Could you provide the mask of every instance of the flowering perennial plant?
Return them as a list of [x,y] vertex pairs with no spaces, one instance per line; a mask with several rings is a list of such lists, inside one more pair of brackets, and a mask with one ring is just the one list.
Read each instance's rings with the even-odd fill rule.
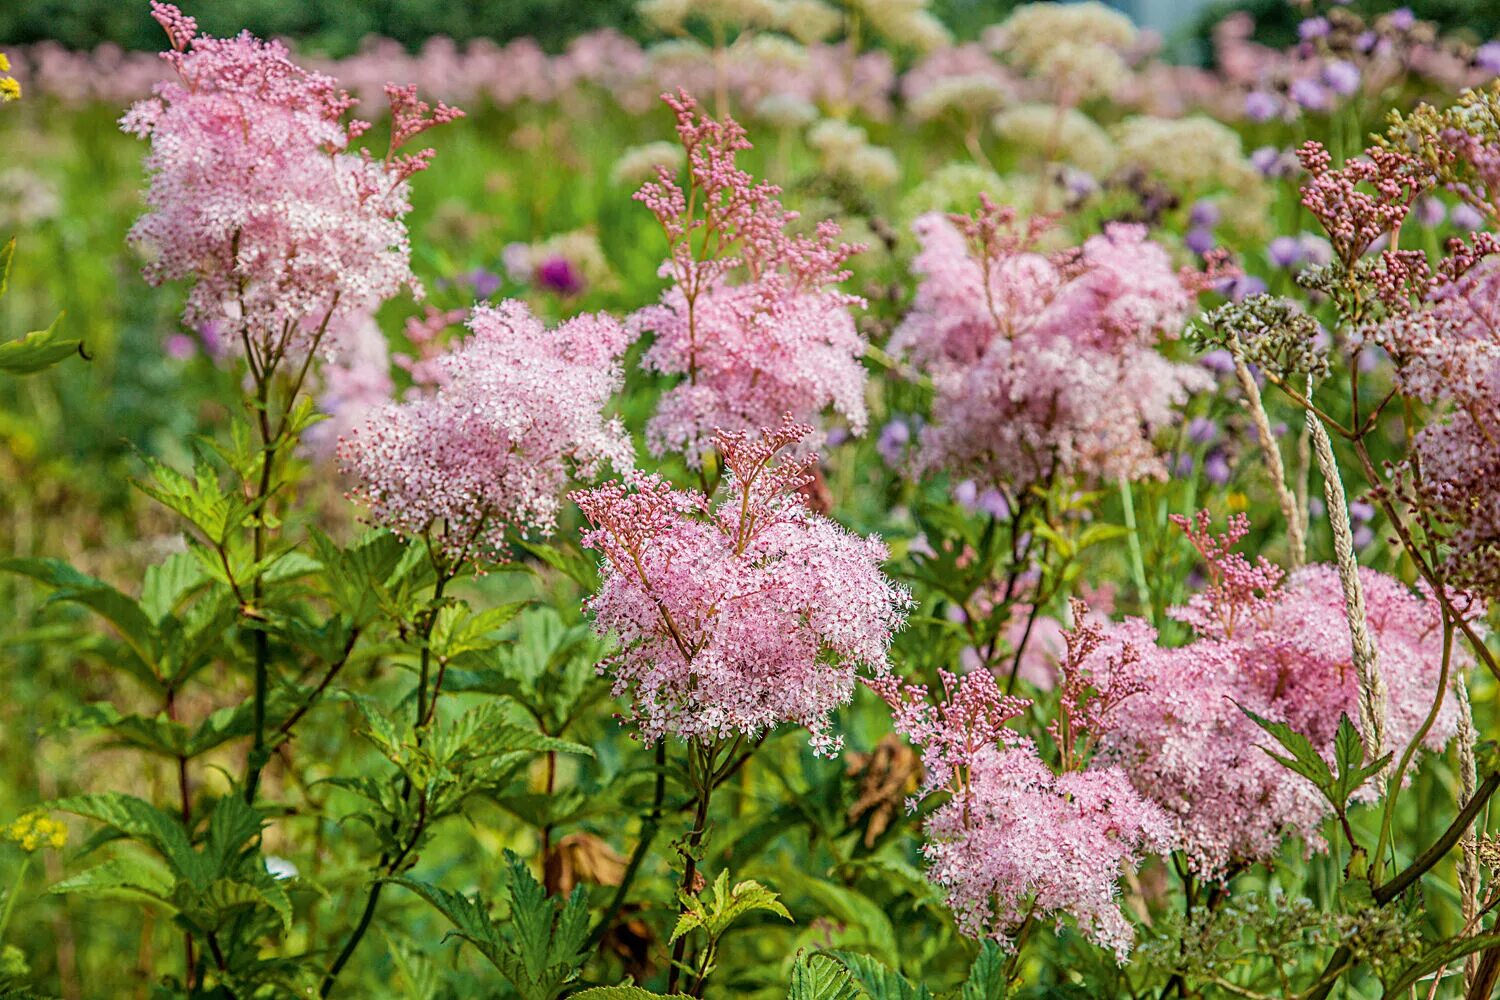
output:
[[838,242],[839,227],[831,221],[819,222],[808,235],[791,231],[798,215],[783,208],[776,185],[756,181],[735,163],[737,154],[750,147],[744,131],[732,118],[719,121],[701,113],[690,96],[664,97],[677,118],[677,134],[687,154],[687,183],[684,189],[665,167],[635,195],[658,219],[669,243],[669,255],[659,273],[672,282],[659,303],[631,316],[630,328],[655,335],[641,362],[646,370],[683,377],[662,398],[646,432],[652,453],[679,452],[698,467],[718,430],[743,431],[773,424],[784,412],[809,423],[831,406],[859,434],[866,426],[865,371],[860,362],[867,345],[848,310],[862,301],[833,287],[846,278],[845,261],[860,248]]
[[600,632],[617,634],[622,648],[603,668],[613,675],[616,695],[629,693],[642,737],[652,743],[667,735],[703,741],[736,734],[755,737],[787,721],[807,728],[818,753],[836,753],[843,739],[832,731],[828,714],[852,697],[857,669],[884,672],[891,636],[903,623],[910,597],[880,571],[887,552],[878,539],[859,537],[807,509],[799,488],[809,481],[810,460],[783,456],[813,431],[787,418],[779,427],[755,433],[720,431],[714,442],[728,473],[718,502],[694,490],[679,490],[654,475],[641,474],[572,495],[592,525],[583,542],[603,555],[601,586],[586,603]]
[[[1107,644],[1128,669],[1141,694],[1122,702],[1101,742],[1103,756],[1125,768],[1136,788],[1171,817],[1175,839],[1194,871],[1207,878],[1222,878],[1245,866],[1273,858],[1286,835],[1300,836],[1309,851],[1327,847],[1319,830],[1330,806],[1311,783],[1289,772],[1261,748],[1275,746],[1245,711],[1288,725],[1329,755],[1339,717],[1358,718],[1359,688],[1351,662],[1351,643],[1342,587],[1335,567],[1309,564],[1287,576],[1261,556],[1253,564],[1232,549],[1249,531],[1244,517],[1233,518],[1223,535],[1210,535],[1206,512],[1192,520],[1178,519],[1206,563],[1210,583],[1171,615],[1193,627],[1197,637],[1184,647],[1159,647],[1154,629],[1137,619],[1115,626]],[[1379,653],[1378,663],[1388,694],[1385,734],[1387,749],[1399,749],[1414,741],[1429,750],[1441,751],[1459,726],[1455,700],[1443,691],[1448,678],[1437,602],[1372,569],[1361,570],[1367,621]]]
[[1201,286],[1200,276],[1180,274],[1142,228],[1115,224],[1074,251],[1046,256],[1034,249],[1042,222],[1019,223],[1015,211],[985,198],[974,218],[925,215],[914,226],[923,248],[913,265],[921,278],[912,310],[892,338],[891,349],[909,356],[934,379],[933,422],[924,430],[916,472],[947,472],[1020,493],[1035,484],[1073,477],[1090,482],[1165,476],[1166,468],[1153,443],[1154,433],[1174,420],[1174,408],[1210,380],[1200,368],[1171,362],[1155,350],[1159,338],[1176,337]]
[[1112,660],[1095,676],[1090,668],[1103,638],[1095,626],[1084,626],[1070,635],[1066,686],[1059,715],[1051,728],[1060,758],[1058,770],[1049,767],[1035,742],[1008,726],[1026,713],[1028,701],[1003,694],[991,672],[979,670],[960,676],[940,671],[945,697],[934,705],[925,686],[885,674],[869,683],[891,705],[895,728],[921,749],[925,775],[922,796],[945,790],[949,797],[931,812],[924,825],[928,877],[944,889],[961,931],[973,937],[997,939],[1010,948],[1036,919],[1072,917],[1081,931],[1125,961],[1135,935],[1119,907],[1118,880],[1148,855],[1168,851],[1173,844],[1167,815],[1133,788],[1125,772],[1111,763],[1087,763],[1083,749],[1089,729],[1106,730],[1116,709],[1139,689]]
[[442,376],[434,392],[375,409],[339,443],[339,458],[354,484],[351,497],[370,507],[373,519],[404,536],[439,536],[442,552],[451,563],[504,558],[507,531],[548,534],[554,529],[563,491],[572,477],[595,478],[607,465],[625,471],[633,466],[633,448],[621,422],[602,413],[623,379],[619,359],[629,340],[623,326],[606,315],[582,315],[548,331],[522,302],[511,300],[497,306],[477,305],[468,319],[469,337],[437,362]]
[[[58,365],[0,400],[0,598],[18,626],[0,635],[12,695],[0,707],[0,996],[90,996],[125,978],[163,998],[510,994],[532,1000],[674,997],[1180,997],[1489,996],[1500,982],[1495,726],[1500,542],[1500,82],[1500,43],[1476,46],[1399,10],[1363,17],[1333,0],[1304,0],[1296,45],[1269,50],[1239,14],[1216,29],[1214,70],[1161,64],[1153,37],[1101,3],[1026,4],[958,46],[924,0],[648,0],[640,20],[673,38],[653,47],[600,31],[550,56],[535,42],[371,42],[350,58],[299,64],[281,42],[207,36],[176,6],[150,4],[171,45],[162,58],[31,45],[0,59],[0,99],[25,85],[28,101],[5,119],[0,207],[76,292],[83,331],[0,339],[0,384]],[[134,213],[101,180],[137,185],[107,153],[146,139],[146,208],[132,234],[149,283],[126,298],[82,265],[96,236]],[[439,200],[414,199],[426,131],[461,115],[434,97],[472,102],[502,128],[474,130]],[[87,124],[51,122],[85,94],[139,100],[95,145],[82,184],[57,155]],[[30,313],[54,278],[12,269],[0,245],[7,312]],[[439,918],[490,965],[433,954]],[[58,767],[78,752],[59,735],[107,747],[96,769]],[[646,116],[665,88],[677,141],[661,142]],[[159,351],[140,347],[149,316],[175,317]],[[127,464],[164,516],[112,483]],[[738,121],[757,121],[775,141],[755,150]],[[1370,149],[1349,143],[1394,104]],[[1465,83],[1446,107],[1406,105]],[[383,107],[361,122],[351,92]],[[712,117],[680,86],[712,93]],[[75,549],[87,572],[44,553]]]
[[410,246],[403,218],[409,209],[407,178],[426,167],[432,152],[400,153],[401,145],[430,126],[455,120],[462,113],[440,103],[435,110],[417,99],[413,88],[389,87],[393,120],[390,150],[382,160],[352,147],[370,123],[345,117],[355,103],[332,78],[299,68],[281,43],[261,41],[247,33],[224,39],[199,34],[194,19],[157,0],[152,13],[166,30],[173,49],[163,55],[176,77],[156,87],[156,97],[136,103],[121,121],[125,130],[150,141],[148,210],[130,235],[147,253],[146,275],[149,282],[192,279],[182,319],[190,328],[213,324],[258,367],[271,368],[284,355],[300,359],[322,339],[338,314],[366,313],[404,288],[421,292],[409,264]]

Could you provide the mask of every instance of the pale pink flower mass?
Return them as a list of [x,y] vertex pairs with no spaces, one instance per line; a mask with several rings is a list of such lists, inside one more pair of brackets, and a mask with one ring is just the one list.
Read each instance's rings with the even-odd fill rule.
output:
[[1009,947],[1027,919],[1074,920],[1080,931],[1124,961],[1134,940],[1133,928],[1120,909],[1118,881],[1125,870],[1173,847],[1172,828],[1164,812],[1134,789],[1125,771],[1110,762],[1085,762],[1082,745],[1090,727],[1107,727],[1120,702],[1133,700],[1137,688],[1114,661],[1097,664],[1102,633],[1093,625],[1069,633],[1066,690],[1059,716],[1051,730],[1062,754],[1056,771],[1045,763],[1035,742],[1008,726],[1027,711],[1028,701],[1004,695],[991,672],[980,670],[958,677],[943,670],[944,699],[934,704],[926,688],[886,674],[869,683],[892,707],[895,728],[921,749],[925,775],[922,796],[942,789],[951,795],[927,817],[923,850],[930,880],[944,889],[960,930],[971,937],[991,938]]
[[176,75],[155,88],[155,97],[136,103],[120,122],[126,131],[149,140],[147,209],[130,234],[148,256],[144,271],[149,282],[191,279],[182,322],[193,329],[214,323],[235,349],[251,348],[253,363],[273,368],[277,358],[304,352],[345,316],[367,313],[402,289],[421,290],[409,264],[410,249],[404,217],[409,208],[407,177],[426,166],[431,150],[401,154],[399,146],[420,131],[462,115],[443,104],[432,110],[409,88],[388,87],[393,113],[392,145],[383,160],[351,147],[370,125],[344,118],[355,102],[332,78],[297,66],[284,46],[243,33],[230,39],[198,34],[195,21],[170,4],[152,2],[153,14],[166,30],[173,49],[162,55]]
[[728,472],[719,501],[641,473],[572,495],[592,526],[582,541],[603,555],[601,588],[586,603],[599,632],[616,634],[621,649],[600,668],[613,677],[616,695],[630,694],[632,717],[647,743],[669,736],[706,741],[737,735],[754,737],[784,722],[807,727],[817,753],[835,753],[843,740],[831,730],[828,715],[852,696],[857,669],[884,672],[891,635],[903,625],[910,596],[880,571],[887,550],[877,538],[863,538],[808,510],[801,492],[811,460],[783,457],[812,431],[787,419],[778,428],[757,433],[719,432],[714,443]]
[[845,261],[860,248],[841,243],[837,224],[824,220],[802,235],[792,230],[799,217],[781,206],[778,186],[756,180],[736,164],[737,154],[751,147],[744,131],[732,118],[719,121],[701,113],[690,96],[664,97],[676,115],[678,136],[688,154],[686,190],[665,167],[634,196],[655,214],[669,242],[669,255],[659,272],[672,282],[658,304],[641,309],[629,319],[632,329],[654,335],[641,363],[646,370],[682,378],[661,397],[657,412],[646,428],[652,454],[679,452],[698,467],[718,430],[744,431],[772,425],[785,413],[810,424],[831,408],[858,434],[867,424],[862,358],[867,346],[848,310],[863,301],[836,288],[847,276]]
[[[1324,564],[1308,565],[1287,575],[1261,558],[1253,563],[1231,550],[1249,527],[1237,518],[1223,536],[1210,536],[1205,515],[1180,521],[1209,565],[1210,585],[1172,615],[1192,625],[1199,636],[1181,648],[1158,647],[1154,628],[1131,618],[1113,628],[1109,642],[1117,649],[1133,649],[1133,657],[1123,658],[1141,693],[1121,702],[1101,740],[1103,756],[1126,769],[1137,788],[1166,812],[1193,871],[1207,878],[1222,877],[1241,865],[1274,859],[1287,836],[1299,836],[1309,851],[1325,848],[1319,828],[1331,808],[1312,784],[1269,757],[1262,748],[1280,749],[1240,708],[1288,725],[1330,756],[1334,733],[1343,714],[1358,726],[1358,683],[1352,663],[1350,632],[1337,568]],[[1453,695],[1440,690],[1442,643],[1438,602],[1373,569],[1361,568],[1367,621],[1378,650],[1378,666],[1388,691],[1385,749],[1399,752],[1415,736],[1436,698],[1444,702],[1422,746],[1438,752],[1457,731],[1458,718]],[[1453,672],[1467,668],[1470,659],[1455,649]],[[1367,798],[1374,790],[1368,785],[1357,798]]]
[[913,227],[923,248],[913,264],[920,279],[912,310],[891,339],[890,351],[911,357],[932,379],[936,390],[931,423],[923,430],[916,472],[944,471],[1016,493],[1059,476],[1075,476],[1087,482],[1165,476],[1165,465],[1151,438],[1176,419],[1176,407],[1211,381],[1198,367],[1171,362],[1155,350],[1159,339],[1177,336],[1202,285],[1202,275],[1175,271],[1164,249],[1146,238],[1144,227],[1115,224],[1074,251],[1046,256],[1033,249],[1044,222],[1018,223],[1015,211],[984,198],[976,217],[925,215]]
[[629,339],[619,322],[603,314],[578,316],[549,331],[522,303],[512,300],[495,305],[477,305],[469,317],[470,336],[434,363],[439,376],[434,392],[375,409],[339,443],[339,458],[352,483],[351,497],[368,506],[374,520],[405,536],[431,535],[449,562],[504,559],[507,531],[548,534],[553,530],[564,490],[572,478],[593,479],[608,465],[618,471],[633,467],[633,447],[622,422],[603,413],[623,378],[619,359]]

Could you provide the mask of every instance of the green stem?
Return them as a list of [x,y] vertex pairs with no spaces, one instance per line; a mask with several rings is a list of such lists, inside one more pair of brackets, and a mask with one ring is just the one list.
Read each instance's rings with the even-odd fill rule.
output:
[[1122,502],[1125,524],[1129,532],[1127,539],[1133,578],[1142,602],[1148,609],[1154,606],[1146,575],[1131,485],[1127,476],[1121,475],[1118,480]]
[[28,853],[23,859],[13,883],[11,891],[6,898],[4,908],[0,913],[0,944],[3,944],[10,921],[25,878],[29,870],[33,858]]
[[[694,767],[690,756],[690,773],[694,773],[696,789],[696,812],[684,852],[684,869],[681,884],[681,892],[692,895],[697,869],[696,852],[703,841],[712,793],[714,788],[715,766],[718,743],[705,747],[695,739],[690,746],[690,755],[702,755],[701,766]],[[677,939],[673,949],[667,994],[676,993],[685,954],[687,934]]]
[[1442,616],[1443,640],[1438,691],[1430,710],[1419,729],[1409,741],[1391,778],[1375,852],[1371,859],[1371,881],[1379,879],[1383,868],[1385,849],[1391,838],[1396,806],[1404,774],[1415,752],[1434,724],[1443,703],[1449,679],[1454,632],[1454,625],[1444,610]]

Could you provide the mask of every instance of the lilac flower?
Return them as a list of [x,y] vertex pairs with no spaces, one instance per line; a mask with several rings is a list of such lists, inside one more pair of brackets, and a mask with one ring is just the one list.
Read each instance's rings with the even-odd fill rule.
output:
[[1289,90],[1289,95],[1296,104],[1308,111],[1326,111],[1332,106],[1330,91],[1318,81],[1310,78],[1303,78],[1293,82]]
[[460,277],[462,281],[470,287],[476,297],[480,299],[488,299],[498,291],[502,283],[502,276],[483,268],[476,268]]
[[1290,236],[1279,236],[1272,240],[1267,248],[1267,258],[1273,266],[1282,269],[1288,269],[1301,262],[1304,256],[1304,250],[1300,240],[1296,237]]
[[1196,444],[1208,444],[1217,438],[1219,430],[1218,425],[1211,420],[1200,416],[1192,419],[1187,426],[1187,435],[1189,440]]
[[1447,215],[1446,207],[1440,199],[1429,196],[1418,201],[1416,208],[1416,217],[1421,225],[1432,227],[1440,225],[1445,219]]
[[1192,204],[1189,214],[1189,221],[1192,226],[1211,229],[1219,224],[1221,217],[1221,212],[1218,206],[1214,201],[1207,199],[1199,199]]
[[1221,292],[1234,301],[1240,301],[1246,298],[1265,293],[1267,289],[1266,283],[1257,276],[1246,274],[1230,279],[1221,286]]
[[1244,113],[1250,121],[1260,123],[1270,121],[1278,114],[1278,102],[1275,96],[1265,91],[1255,90],[1246,95]]
[[886,423],[882,428],[876,443],[876,448],[882,459],[887,465],[893,468],[901,464],[912,436],[910,424],[900,418],[894,418]]
[[1274,146],[1268,146],[1257,147],[1250,155],[1249,159],[1252,166],[1263,176],[1269,178],[1277,178],[1286,176],[1290,173],[1292,165],[1291,160],[1284,151]]
[[1336,60],[1325,66],[1322,75],[1324,84],[1337,95],[1348,97],[1356,93],[1359,87],[1361,75],[1357,66],[1346,60]]
[[1500,41],[1492,41],[1479,46],[1475,53],[1475,65],[1486,72],[1494,74],[1500,74]]
[[1356,521],[1362,523],[1371,521],[1375,514],[1375,508],[1369,503],[1365,501],[1357,500],[1349,503],[1348,508],[1350,516]]
[[1218,375],[1227,375],[1233,373],[1235,369],[1233,357],[1229,351],[1222,349],[1207,352],[1199,361],[1202,366]]
[[1212,230],[1201,226],[1197,226],[1189,230],[1184,238],[1184,245],[1194,253],[1201,256],[1205,255],[1215,247],[1217,242]]
[[1455,228],[1465,231],[1473,231],[1483,229],[1485,225],[1484,217],[1479,211],[1466,203],[1461,202],[1454,207],[1450,216],[1450,221]]
[[1308,233],[1302,233],[1299,240],[1301,251],[1307,264],[1315,267],[1328,265],[1331,261],[1333,256],[1332,246],[1327,239]]
[[1224,454],[1218,450],[1214,450],[1206,458],[1204,465],[1204,474],[1208,481],[1216,485],[1222,486],[1228,482],[1232,475],[1232,470]]
[[1389,13],[1387,21],[1390,27],[1398,31],[1409,31],[1415,26],[1416,20],[1415,15],[1409,7],[1403,7]]
[[1320,16],[1305,19],[1298,25],[1298,32],[1300,40],[1307,41],[1327,37],[1331,29],[1331,25],[1326,18]]

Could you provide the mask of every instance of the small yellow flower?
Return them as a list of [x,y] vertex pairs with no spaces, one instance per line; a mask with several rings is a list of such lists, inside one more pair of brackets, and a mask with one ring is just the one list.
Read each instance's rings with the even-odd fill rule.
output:
[[54,849],[60,849],[66,845],[68,836],[66,825],[62,821],[54,819],[39,811],[22,815],[2,829],[4,837],[16,843],[26,852],[33,852],[45,846]]
[[[21,88],[19,82],[10,76],[0,76],[0,103],[4,103],[17,100],[21,97]],[[8,57],[0,51],[0,73],[7,73],[11,67]]]
[[1243,511],[1248,509],[1248,498],[1246,494],[1237,491],[1229,493],[1226,499],[1226,506],[1232,511]]

